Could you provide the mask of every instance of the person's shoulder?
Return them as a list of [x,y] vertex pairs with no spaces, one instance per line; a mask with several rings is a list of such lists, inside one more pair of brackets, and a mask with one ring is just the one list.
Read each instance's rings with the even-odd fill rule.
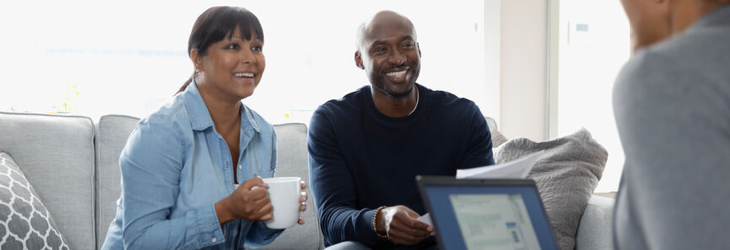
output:
[[181,118],[182,117],[188,117],[184,104],[180,102],[179,96],[175,96],[160,106],[157,110],[142,118],[137,124],[128,142],[128,146],[134,148],[136,153],[142,153],[155,148],[165,148],[170,146],[183,144],[187,135],[186,131],[192,131],[189,119]]
[[659,70],[668,71],[667,68],[682,69],[686,72],[688,68],[700,67],[709,61],[718,60],[723,61],[728,59],[727,56],[730,52],[730,47],[726,45],[730,40],[730,26],[725,26],[713,27],[696,24],[681,34],[673,36],[646,48],[638,52],[631,61],[637,66],[642,66],[642,69]]
[[623,67],[616,78],[614,88],[614,93],[618,93],[621,95],[635,95],[644,93],[642,89],[654,89],[658,87],[657,84],[669,84],[672,80],[674,74],[681,74],[682,70],[671,70],[677,67],[677,62],[675,58],[678,56],[676,42],[672,38],[671,41],[665,41],[637,51],[627,63]]
[[244,114],[248,116],[251,121],[256,124],[261,131],[262,132],[269,132],[273,131],[273,125],[257,112],[244,104],[243,103],[244,113]]
[[192,137],[196,130],[201,130],[214,125],[212,121],[203,101],[199,95],[195,95],[186,91],[177,94],[166,101],[153,112],[141,119],[136,128],[144,133],[155,133],[169,137],[182,138],[186,140]]
[[[716,31],[699,29],[694,29],[687,34],[678,35],[639,51],[626,63],[616,78],[614,92],[630,96],[645,94],[656,94],[660,91],[671,91],[673,87],[688,87],[688,89],[697,89],[686,85],[696,86],[695,81],[706,78],[713,74],[722,74],[721,68],[730,63],[730,47],[722,45],[721,41],[730,41],[730,34],[720,34]],[[647,90],[646,93],[640,90]]]
[[181,119],[186,120],[190,120],[184,117],[188,117],[187,111],[185,107],[185,103],[183,95],[178,94],[164,103],[156,110],[140,120],[140,123],[144,123],[156,126],[171,127],[180,122]]
[[253,109],[242,103],[244,111],[247,115],[250,115],[251,119],[255,120],[257,122],[261,123],[261,125],[271,125],[266,119]]
[[669,39],[665,42],[661,43],[662,46],[656,46],[675,55],[679,54],[684,57],[692,55],[705,56],[709,54],[715,54],[719,53],[724,54],[730,52],[730,46],[726,46],[730,40],[730,26],[727,19],[714,24],[709,20],[702,19],[693,24],[684,32]]
[[706,43],[707,39],[697,34],[705,31],[695,29],[690,33],[676,36],[637,52],[626,64],[617,76],[613,91],[613,106],[617,117],[632,114],[645,114],[661,112],[674,109],[693,109],[713,107],[727,99],[726,93],[730,92],[730,85],[726,84],[730,77],[730,73],[726,68],[730,60],[730,49],[716,49],[712,43]]
[[419,90],[426,95],[429,100],[429,102],[438,106],[443,107],[449,110],[472,110],[478,107],[476,105],[473,101],[463,97],[460,97],[454,94],[447,91],[441,90],[433,90],[429,88],[419,84]]
[[354,91],[349,93],[338,99],[332,99],[319,106],[315,111],[316,114],[333,115],[342,115],[351,114],[358,110],[362,109],[363,101],[363,95],[369,94],[370,88],[369,86],[364,86]]

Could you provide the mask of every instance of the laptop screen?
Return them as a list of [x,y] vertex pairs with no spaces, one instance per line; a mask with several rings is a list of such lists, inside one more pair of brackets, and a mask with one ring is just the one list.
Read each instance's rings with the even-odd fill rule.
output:
[[429,211],[442,249],[446,250],[451,249],[557,249],[556,244],[545,212],[534,182],[530,180],[511,180],[455,179],[451,177],[419,177],[419,184],[424,202]]

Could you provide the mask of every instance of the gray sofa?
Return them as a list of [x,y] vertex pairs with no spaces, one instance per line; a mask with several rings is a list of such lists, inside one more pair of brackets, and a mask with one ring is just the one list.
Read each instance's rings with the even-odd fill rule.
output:
[[[49,212],[70,249],[99,249],[103,243],[107,229],[115,214],[115,204],[120,192],[119,155],[129,135],[136,125],[138,118],[121,115],[109,115],[101,117],[98,122],[86,117],[0,112],[0,150],[9,154],[21,170]],[[576,239],[576,249],[611,249],[611,220],[613,199],[594,196],[590,200],[581,220]],[[276,176],[299,176],[308,181],[306,141],[307,129],[304,124],[280,124],[274,126],[278,136],[279,158]],[[307,224],[288,229],[273,243],[263,249],[323,249],[323,242],[311,197],[307,203],[308,209],[302,216]]]

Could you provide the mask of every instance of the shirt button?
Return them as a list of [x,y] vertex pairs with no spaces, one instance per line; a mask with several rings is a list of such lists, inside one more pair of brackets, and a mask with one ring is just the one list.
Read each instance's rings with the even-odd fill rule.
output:
[[240,163],[238,166],[239,169],[242,169],[242,165]]
[[214,243],[218,240],[214,237],[213,236],[211,241]]

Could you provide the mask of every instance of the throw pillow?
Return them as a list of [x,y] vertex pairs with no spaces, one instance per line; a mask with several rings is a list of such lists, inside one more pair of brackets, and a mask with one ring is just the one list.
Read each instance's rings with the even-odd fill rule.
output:
[[493,144],[493,148],[495,148],[500,146],[509,140],[502,134],[497,130],[491,130],[491,136]]
[[508,162],[537,151],[545,150],[545,154],[538,160],[527,178],[532,179],[536,182],[560,250],[572,250],[575,246],[575,238],[579,223],[588,201],[601,177],[609,154],[599,143],[594,140],[586,129],[582,129],[575,133],[561,138],[542,142],[536,142],[523,138],[516,138],[495,149],[494,153],[496,163]]
[[50,214],[41,201],[33,188],[10,155],[4,152],[0,152],[0,245],[2,249],[61,249],[68,250],[69,248],[65,242]]

